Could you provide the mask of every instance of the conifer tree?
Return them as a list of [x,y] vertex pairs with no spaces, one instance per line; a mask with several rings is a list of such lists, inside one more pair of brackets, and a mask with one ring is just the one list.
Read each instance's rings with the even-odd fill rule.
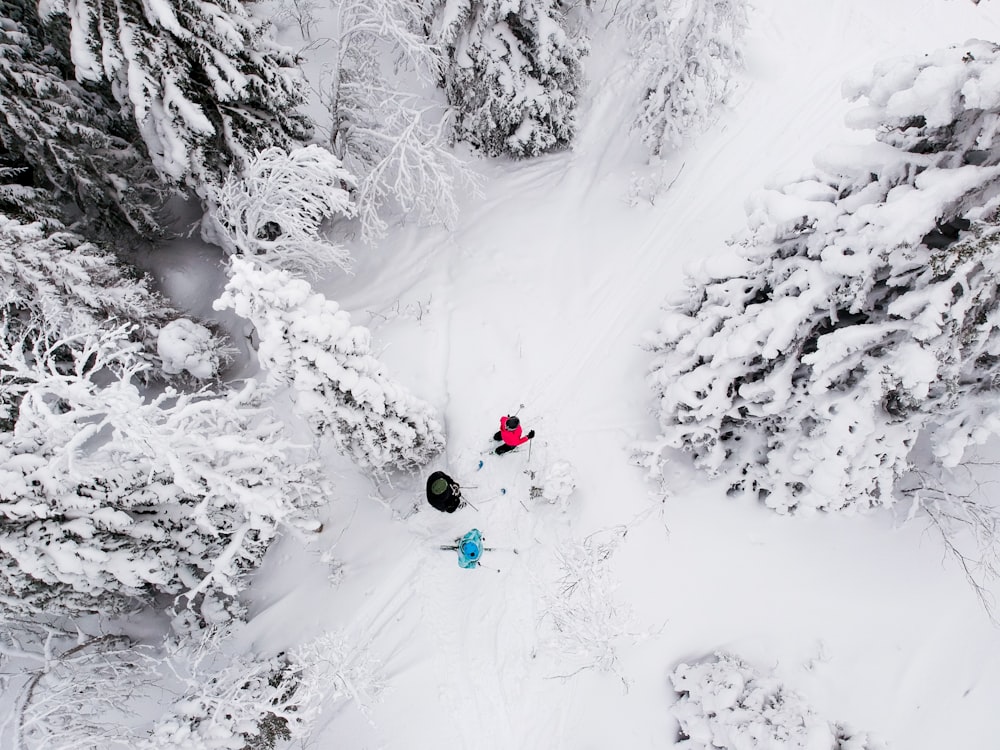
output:
[[107,82],[123,113],[134,120],[154,166],[163,180],[174,185],[183,185],[204,194],[204,186],[220,182],[231,167],[239,170],[251,155],[271,146],[286,147],[309,136],[311,125],[296,109],[304,100],[301,74],[294,54],[272,41],[269,24],[252,16],[240,0],[173,0],[151,3],[134,0],[99,2],[92,0],[45,0],[42,5],[44,19],[61,12],[68,16],[71,30],[71,55],[77,79],[92,83]]
[[576,132],[575,111],[583,76],[581,58],[586,53],[586,42],[572,37],[567,31],[562,7],[557,0],[519,0],[513,3],[502,0],[431,0],[431,36],[444,50],[446,61],[442,84],[450,102],[457,110],[454,135],[492,156],[505,155],[528,157],[570,144]]
[[273,380],[291,384],[299,413],[307,419],[317,435],[330,435],[339,451],[353,458],[361,467],[380,473],[395,469],[409,470],[424,465],[444,448],[443,430],[430,407],[384,375],[382,364],[371,354],[370,333],[365,327],[351,325],[350,316],[334,302],[313,291],[306,281],[292,277],[287,271],[262,268],[250,260],[236,256],[231,261],[231,275],[222,297],[214,303],[217,309],[231,309],[254,325],[260,340],[258,356]]
[[132,121],[118,116],[118,108],[107,87],[86,86],[76,81],[69,59],[69,26],[64,15],[53,15],[43,25],[31,4],[0,0],[0,209],[29,220],[57,217],[72,228],[94,237],[124,227],[146,237],[154,236],[160,232],[157,210],[165,194]]
[[311,512],[326,490],[315,463],[295,456],[279,422],[261,407],[254,383],[232,392],[181,394],[169,389],[148,400],[134,383],[145,366],[127,353],[137,345],[128,343],[121,329],[73,339],[44,336],[29,344],[11,335],[0,336],[0,388],[13,429],[0,432],[0,590],[6,606],[28,616],[63,613],[111,612],[161,594],[184,595],[199,606],[239,592],[242,574],[259,562],[279,524],[314,528]]
[[758,491],[779,512],[804,507],[839,509],[890,504],[898,479],[913,467],[911,455],[919,437],[926,437],[934,459],[947,467],[959,463],[966,449],[1000,430],[997,390],[1000,379],[1000,102],[1000,49],[993,43],[973,41],[925,56],[889,60],[844,87],[847,95],[868,101],[849,116],[849,125],[875,130],[873,143],[827,150],[816,158],[817,168],[788,183],[774,185],[750,202],[750,234],[730,260],[715,259],[687,282],[687,290],[670,304],[659,330],[649,341],[655,356],[651,377],[663,431],[658,445],[691,450],[699,467],[732,477],[735,486]]
[[[162,362],[157,353],[159,335],[166,324],[179,317],[179,313],[151,288],[147,277],[131,273],[107,251],[74,233],[58,229],[58,224],[37,222],[25,224],[0,214],[0,311],[7,316],[7,335],[22,336],[30,343],[37,336],[73,341],[103,331],[128,326],[127,338],[142,347],[126,349],[124,355],[150,364],[144,375],[163,376]],[[216,360],[224,359],[224,339],[215,336],[206,344]]]

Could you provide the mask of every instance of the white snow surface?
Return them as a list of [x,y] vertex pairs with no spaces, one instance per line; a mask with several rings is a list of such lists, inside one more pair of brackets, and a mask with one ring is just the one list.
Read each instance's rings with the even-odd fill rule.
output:
[[[480,161],[486,196],[469,198],[454,230],[401,225],[373,250],[357,246],[352,276],[332,270],[316,287],[372,329],[374,348],[392,376],[439,409],[448,433],[448,450],[426,470],[445,469],[462,485],[470,504],[451,515],[436,512],[424,502],[424,474],[377,485],[331,451],[326,461],[335,485],[319,536],[283,538],[270,552],[249,593],[252,617],[246,646],[267,655],[342,630],[381,664],[387,686],[382,701],[364,713],[349,702],[329,705],[307,746],[359,750],[435,750],[444,747],[484,750],[646,750],[677,742],[670,671],[724,649],[780,679],[822,716],[872,733],[897,750],[989,750],[1000,739],[1000,634],[924,522],[889,515],[780,517],[756,502],[726,498],[725,485],[689,471],[680,459],[668,466],[666,498],[629,461],[630,444],[656,435],[642,334],[656,326],[661,300],[679,290],[684,264],[727,251],[726,240],[746,227],[744,203],[779,172],[802,172],[827,145],[869,137],[846,130],[841,84],[855,70],[899,54],[919,55],[971,38],[1000,39],[1000,0],[836,0],[757,0],[751,10],[745,79],[732,107],[711,130],[653,170],[627,132],[635,87],[625,58],[608,38],[595,39],[585,64],[591,83],[579,110],[580,134],[573,150],[522,162]],[[555,551],[588,539],[617,539],[606,565],[616,581],[604,600],[621,633],[594,632],[614,659],[587,662],[594,645],[551,637],[544,604],[565,593],[566,578]],[[577,488],[565,507],[529,497],[531,476],[562,460],[573,466]],[[488,452],[501,415],[516,412],[536,440],[501,458]],[[454,553],[438,549],[475,526],[491,548],[476,571],[459,568]],[[629,205],[630,189],[659,172],[671,187],[654,201]]]

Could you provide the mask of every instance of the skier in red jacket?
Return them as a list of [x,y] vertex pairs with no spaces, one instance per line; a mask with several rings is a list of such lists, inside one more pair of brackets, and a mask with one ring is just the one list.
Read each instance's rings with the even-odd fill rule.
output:
[[531,430],[526,436],[522,436],[522,429],[520,425],[519,420],[516,416],[503,416],[500,420],[500,429],[494,436],[494,440],[499,441],[503,443],[494,450],[496,454],[501,455],[512,450],[518,446],[524,444],[535,436],[535,431]]

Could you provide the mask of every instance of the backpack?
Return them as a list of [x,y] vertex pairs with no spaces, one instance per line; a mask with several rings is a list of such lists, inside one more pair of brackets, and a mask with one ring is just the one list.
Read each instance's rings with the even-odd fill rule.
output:
[[458,550],[458,563],[461,568],[475,568],[479,563],[484,548],[482,535],[480,531],[474,528],[461,537],[457,542]]

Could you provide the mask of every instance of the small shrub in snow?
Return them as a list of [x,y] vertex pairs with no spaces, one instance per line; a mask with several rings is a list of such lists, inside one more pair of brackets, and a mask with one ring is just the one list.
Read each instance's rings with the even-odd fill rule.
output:
[[694,665],[680,664],[670,676],[674,689],[681,694],[672,710],[678,721],[684,739],[675,746],[687,750],[885,750],[885,746],[863,733],[855,733],[840,724],[832,724],[816,715],[798,696],[787,691],[776,679],[762,675],[736,656],[717,653],[713,659]]
[[174,0],[167,2],[123,0],[113,3],[67,0],[43,0],[38,9],[45,20],[61,13],[68,17],[75,79],[88,84],[109,85],[122,111],[132,115],[161,180],[174,185],[184,185],[204,194],[204,186],[219,183],[232,167],[239,170],[253,154],[273,146],[285,148],[310,136],[311,123],[295,110],[305,101],[303,81],[295,54],[273,42],[268,22],[253,16],[240,0]]
[[342,582],[345,574],[345,562],[335,556],[333,547],[321,554],[321,562],[326,566],[327,572],[327,579],[331,587],[337,588]]
[[372,656],[365,646],[351,643],[342,632],[330,632],[298,647],[291,654],[290,661],[300,683],[300,704],[304,713],[317,713],[341,701],[352,701],[364,715],[368,716],[372,708],[381,698],[386,686],[381,664]]
[[568,499],[576,487],[576,478],[571,464],[563,460],[557,460],[547,466],[541,481],[541,486],[532,486],[530,492],[531,498],[540,498],[552,504],[558,504],[562,510],[566,509]]
[[219,188],[211,191],[211,205],[203,223],[203,237],[220,245],[229,253],[248,255],[269,266],[307,273],[318,273],[333,264],[346,269],[350,256],[346,249],[322,236],[323,225],[339,217],[352,217],[356,210],[348,191],[356,182],[332,152],[315,145],[288,151],[278,148],[266,149],[250,159],[241,172],[232,171]]
[[179,374],[185,372],[198,379],[207,379],[218,375],[222,362],[221,355],[212,332],[204,326],[184,318],[171,321],[160,330],[157,340],[157,352],[162,363],[162,369],[167,374]]
[[433,23],[430,37],[443,47],[446,58],[443,83],[448,100],[456,109],[455,135],[491,156],[506,155],[525,158],[556,148],[567,146],[575,136],[577,95],[583,81],[581,58],[587,49],[584,42],[568,35],[561,6],[557,0],[430,0]]
[[629,31],[638,74],[646,84],[639,112],[632,126],[656,157],[682,145],[686,136],[703,131],[709,125],[718,106],[725,103],[732,89],[732,73],[742,65],[741,40],[747,26],[746,0],[632,0],[625,8],[625,24]]
[[760,491],[770,506],[782,512],[804,506],[834,510],[892,503],[896,480],[911,468],[910,453],[919,434],[926,435],[936,460],[954,466],[967,448],[1000,429],[997,389],[1000,378],[1000,201],[995,196],[1000,170],[1000,95],[1000,47],[975,41],[928,55],[891,60],[846,86],[847,94],[869,100],[848,119],[856,127],[877,127],[875,143],[831,149],[817,157],[817,168],[797,180],[771,187],[749,203],[751,233],[734,256],[709,260],[670,305],[649,345],[655,355],[651,377],[663,434],[650,455],[654,471],[660,450],[666,446],[692,451],[697,465],[713,474],[726,473],[737,487]]
[[609,568],[609,561],[624,535],[623,531],[607,541],[601,541],[593,534],[581,542],[561,544],[554,550],[561,569],[561,576],[545,599],[543,621],[548,627],[547,643],[561,659],[568,660],[576,671],[594,668],[604,671],[615,671],[617,664],[617,647],[622,639],[630,636],[628,629],[632,614],[625,605],[616,600],[615,593],[619,585]]
[[254,324],[260,340],[258,356],[274,381],[289,382],[294,390],[297,410],[306,418],[317,434],[330,434],[338,450],[351,457],[363,467],[379,472],[423,466],[444,448],[443,430],[429,406],[383,375],[381,365],[371,353],[369,330],[350,324],[350,316],[334,302],[313,291],[307,281],[292,278],[286,271],[262,269],[249,260],[234,257],[231,262],[231,277],[221,298],[215,302],[216,309],[231,309]]

